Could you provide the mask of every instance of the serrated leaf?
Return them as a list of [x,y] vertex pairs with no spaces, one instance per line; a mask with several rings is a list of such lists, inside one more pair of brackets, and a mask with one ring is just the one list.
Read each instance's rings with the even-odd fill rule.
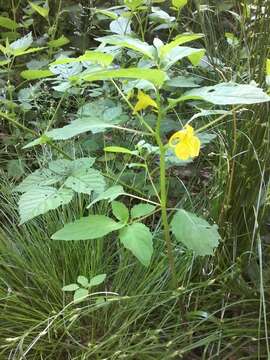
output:
[[77,303],[87,298],[88,294],[88,290],[83,288],[80,288],[75,291],[73,299],[75,303]]
[[131,212],[131,218],[134,219],[142,217],[149,215],[154,211],[156,207],[153,205],[149,204],[145,204],[141,203],[142,204],[138,204],[132,207]]
[[178,99],[174,100],[169,100],[173,103],[176,103],[188,100],[202,100],[218,105],[228,105],[249,104],[253,104],[266,102],[270,101],[270,96],[264,93],[262,89],[252,85],[244,85],[233,83],[222,83],[212,86],[208,86],[196,89],[191,90],[187,92],[182,96]]
[[56,48],[61,47],[69,43],[71,41],[68,38],[63,35],[59,38],[54,40],[52,40],[48,42],[48,46],[52,48]]
[[88,208],[89,208],[94,204],[99,201],[104,200],[109,200],[110,202],[112,201],[121,195],[124,195],[125,193],[123,187],[118,185],[116,185],[109,188],[105,191],[97,196],[87,207]]
[[10,30],[14,30],[18,28],[19,26],[15,21],[10,19],[11,18],[0,16],[0,27],[2,27],[6,28]]
[[48,18],[49,12],[49,8],[47,7],[42,7],[34,3],[30,2],[29,1],[31,8],[32,6],[32,9],[40,15],[45,18]]
[[63,291],[68,292],[72,292],[78,289],[79,289],[79,288],[78,284],[77,284],[73,283],[75,284],[70,284],[63,287],[62,290]]
[[96,277],[91,278],[88,286],[90,287],[95,286],[97,286],[104,282],[104,279],[105,281],[107,275],[105,274],[100,274],[98,275],[94,276]]
[[14,190],[20,192],[27,192],[37,187],[43,186],[47,186],[52,185],[62,180],[62,176],[51,171],[52,170],[46,169],[39,169],[34,172],[26,177],[18,186],[16,186]]
[[178,241],[182,242],[187,248],[193,251],[195,255],[199,256],[212,255],[215,248],[218,246],[220,238],[217,225],[211,225],[205,220],[199,217],[194,214],[181,209],[176,212],[172,220],[171,224],[171,228],[173,233]]
[[124,247],[131,251],[134,256],[145,266],[149,266],[151,258],[153,251],[153,246],[152,235],[148,227],[141,223],[134,223],[131,225],[129,225],[122,229],[120,233],[120,240]]
[[85,240],[96,239],[101,238],[112,232],[117,230],[123,227],[123,223],[117,223],[112,219],[103,215],[89,215],[91,216],[81,218],[71,223],[66,224],[65,226],[50,237],[55,240],[63,240],[67,241],[72,240]]
[[20,225],[31,219],[37,216],[45,213],[50,210],[55,209],[62,205],[69,203],[72,199],[73,195],[73,190],[63,188],[58,190],[52,187],[37,187],[29,191],[28,191],[21,196],[19,202],[19,211],[21,220]]
[[88,285],[88,280],[85,276],[79,275],[77,279],[78,284],[82,285],[83,287],[87,287]]
[[112,211],[114,216],[120,221],[124,223],[125,223],[128,221],[129,217],[129,211],[127,207],[121,202],[117,201],[113,201],[112,204]]
[[94,191],[98,193],[102,193],[104,191],[106,183],[105,182],[104,178],[98,170],[92,169],[85,169],[81,168],[83,169],[78,169],[74,171],[73,172],[67,179],[64,184],[67,187],[72,189],[78,193],[90,194]]
[[15,55],[17,51],[24,51],[30,47],[33,41],[32,32],[29,33],[23,37],[13,42],[9,45],[9,47],[13,52]]
[[55,75],[49,70],[23,70],[20,75],[25,79],[28,80],[33,80],[45,78],[50,77]]
[[152,83],[156,86],[161,86],[167,78],[167,76],[165,72],[161,70],[154,69],[134,68],[125,68],[127,69],[105,70],[101,70],[77,77],[71,77],[70,80],[76,80],[81,79],[85,81],[94,81],[126,78],[127,79],[131,78],[136,79],[141,79],[146,80]]
[[105,44],[115,45],[121,47],[126,48],[139,52],[144,55],[151,59],[154,59],[154,47],[136,38],[130,37],[131,36],[119,35],[113,35],[109,36],[105,36],[100,38],[98,38],[96,40]]

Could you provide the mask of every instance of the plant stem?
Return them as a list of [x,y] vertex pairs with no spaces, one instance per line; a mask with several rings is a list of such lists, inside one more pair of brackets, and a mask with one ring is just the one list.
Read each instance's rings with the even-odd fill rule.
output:
[[158,115],[156,128],[155,135],[156,141],[160,151],[160,202],[161,210],[162,222],[164,233],[165,240],[167,249],[169,266],[171,274],[171,283],[173,288],[177,288],[177,281],[175,267],[175,263],[174,259],[172,242],[170,234],[167,212],[167,197],[166,174],[166,167],[165,158],[166,148],[163,143],[161,137],[160,132],[161,122],[164,115],[162,109],[161,105],[161,101],[159,93],[157,93]]

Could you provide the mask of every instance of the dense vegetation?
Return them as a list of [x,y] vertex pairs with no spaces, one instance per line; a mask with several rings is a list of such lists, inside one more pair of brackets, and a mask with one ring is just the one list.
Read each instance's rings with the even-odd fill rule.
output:
[[269,203],[270,135],[269,113],[270,61],[270,5],[268,1],[125,0],[119,1],[71,0],[12,0],[7,2],[0,0],[0,78],[1,166],[0,289],[0,360],[89,359],[132,359],[136,360],[177,359],[270,359],[269,336],[270,296],[269,247]]

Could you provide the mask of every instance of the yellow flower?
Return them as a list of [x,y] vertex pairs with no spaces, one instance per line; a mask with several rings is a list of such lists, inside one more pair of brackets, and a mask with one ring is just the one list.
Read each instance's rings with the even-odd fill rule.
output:
[[158,107],[156,102],[148,95],[143,92],[143,91],[140,90],[139,89],[137,98],[138,100],[134,108],[134,112],[132,113],[135,113],[141,110],[143,110],[150,106],[157,108]]
[[194,134],[194,130],[191,125],[186,125],[183,130],[179,131],[172,135],[169,141],[169,146],[173,148],[177,157],[182,160],[187,160],[187,159],[195,157],[199,155],[200,148],[201,144],[199,138],[195,135]]

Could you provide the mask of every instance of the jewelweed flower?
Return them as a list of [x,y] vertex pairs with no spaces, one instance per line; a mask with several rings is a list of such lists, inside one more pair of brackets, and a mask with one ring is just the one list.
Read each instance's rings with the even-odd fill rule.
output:
[[132,113],[135,113],[141,110],[143,110],[150,106],[157,108],[158,107],[156,102],[148,95],[143,92],[144,91],[139,90],[138,93],[137,98],[138,100],[134,108],[134,112]]
[[192,126],[188,125],[186,125],[183,130],[179,131],[178,131],[172,135],[169,141],[169,146],[174,149],[174,151],[176,155],[179,159],[184,160],[198,156],[199,154],[201,143],[199,138],[195,135],[194,134],[194,130]]

